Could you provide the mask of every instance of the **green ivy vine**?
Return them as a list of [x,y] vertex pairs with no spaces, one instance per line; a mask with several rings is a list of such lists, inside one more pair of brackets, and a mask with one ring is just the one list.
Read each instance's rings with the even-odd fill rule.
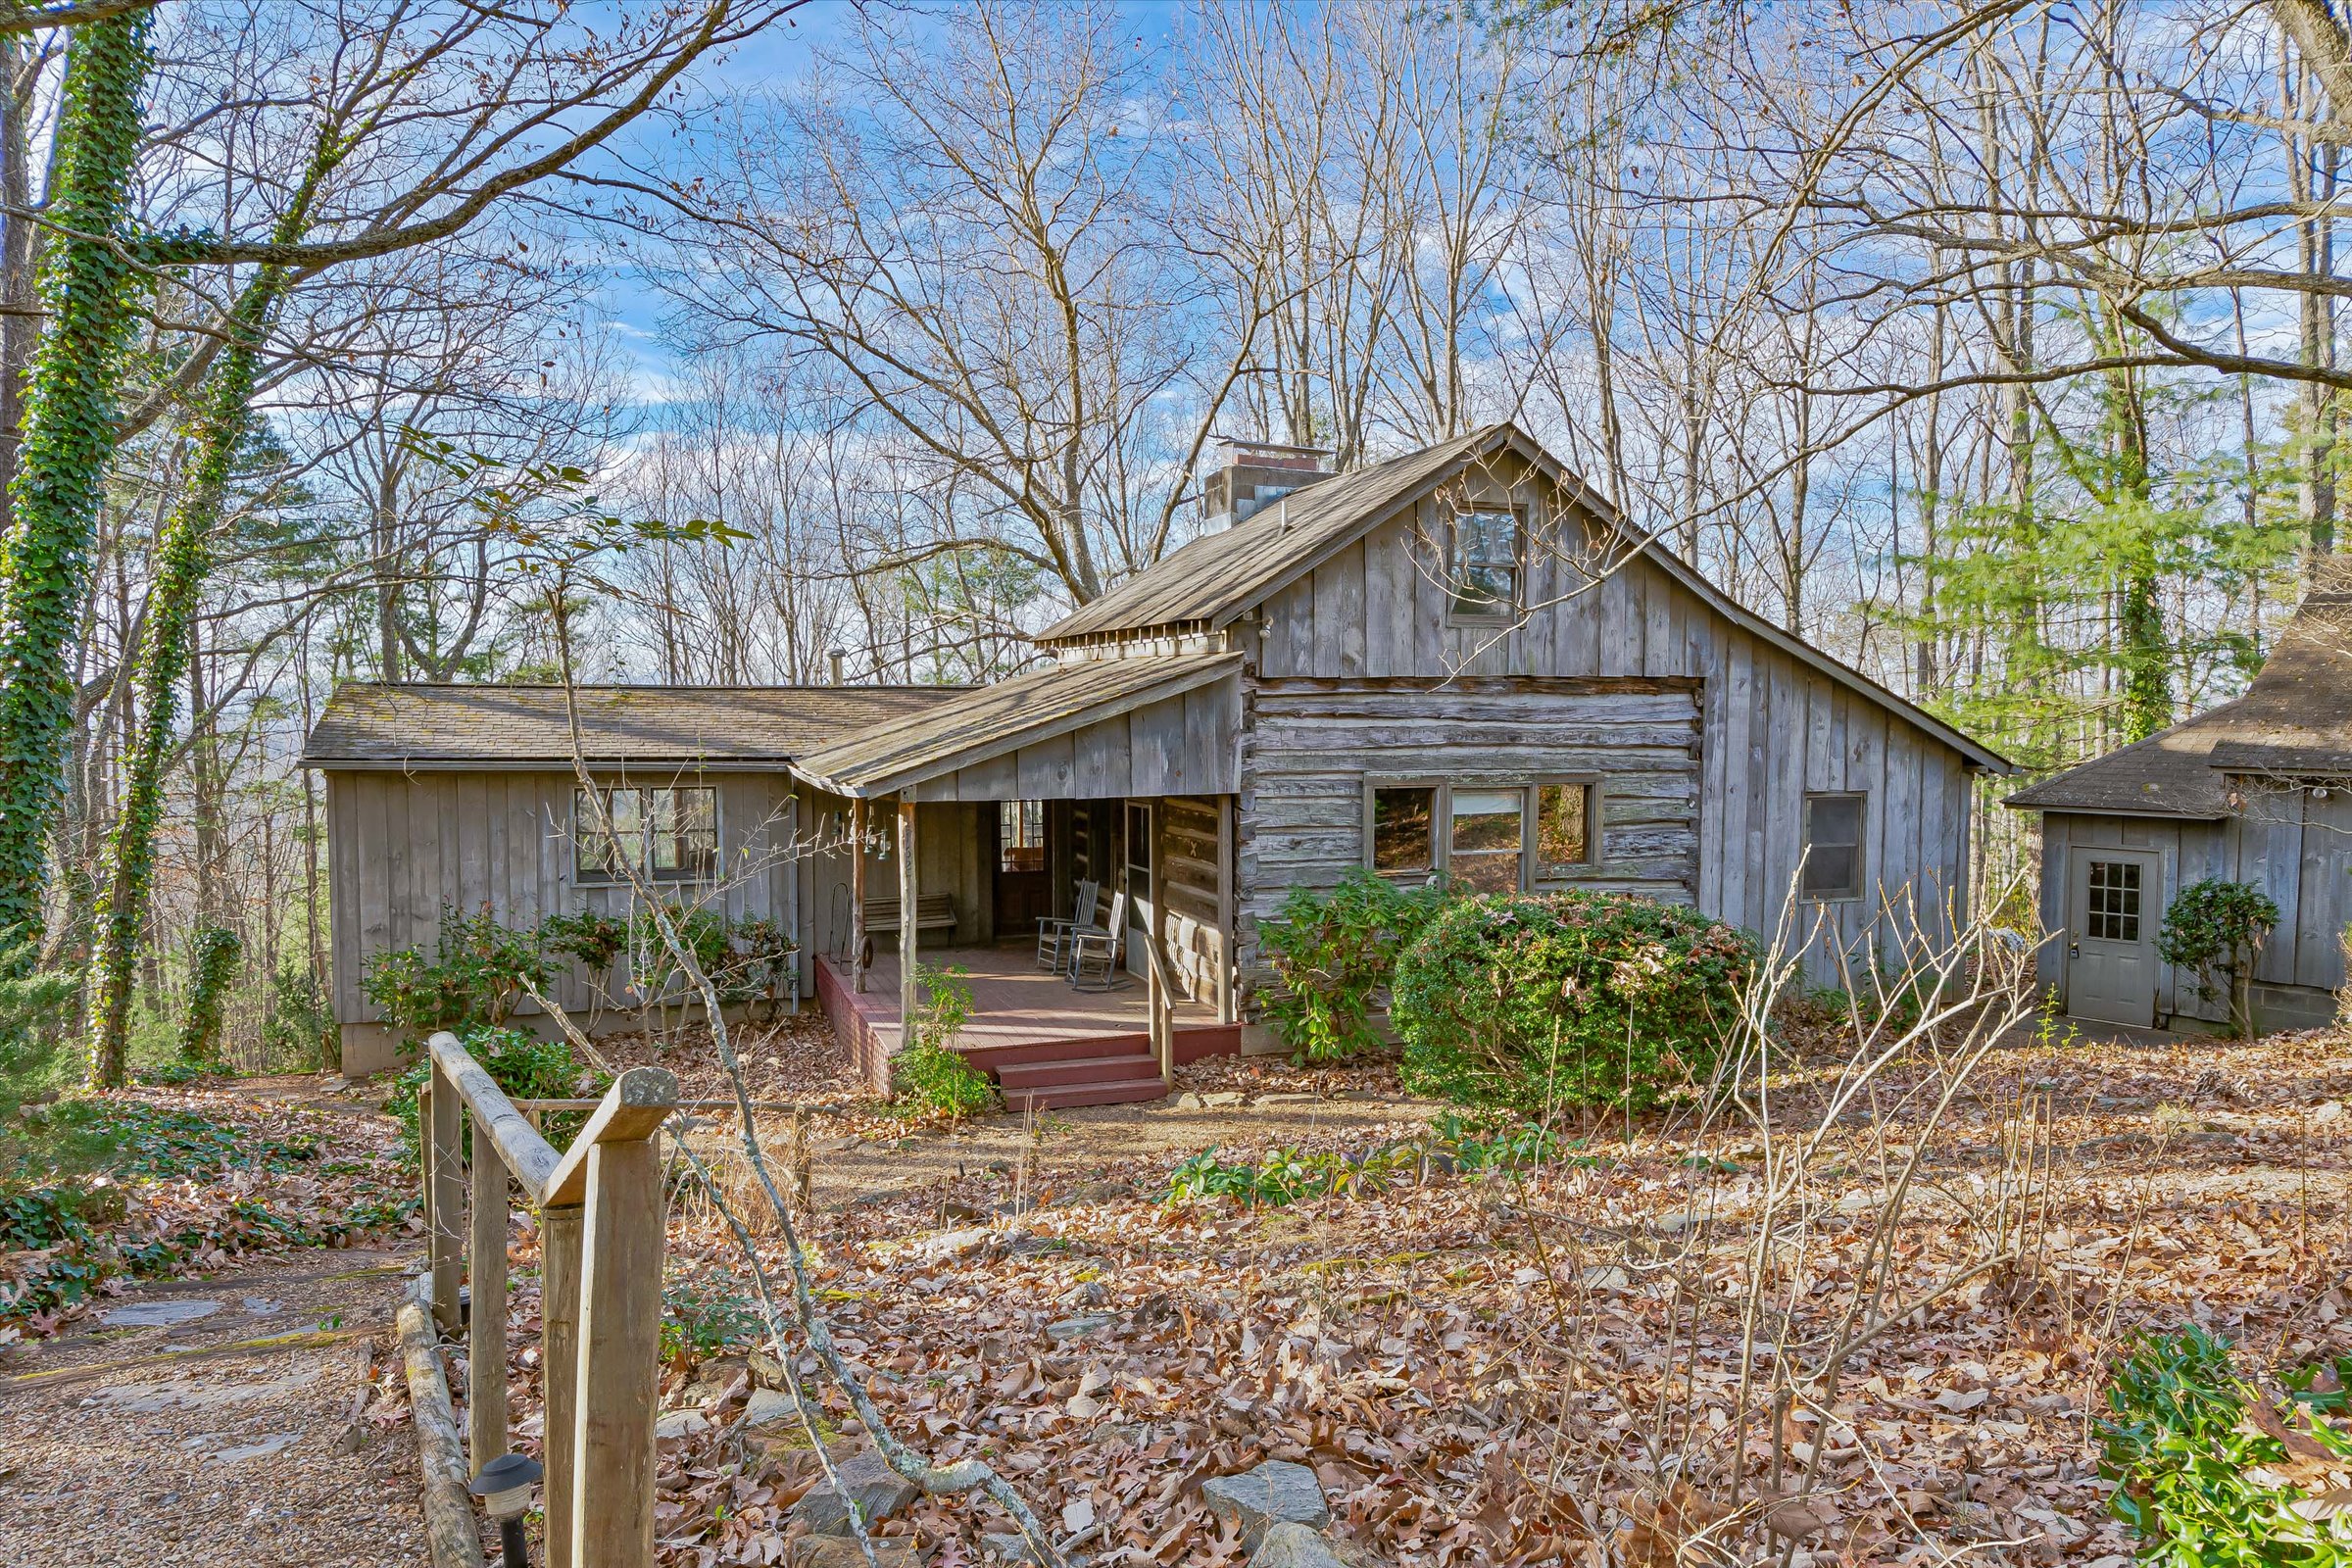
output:
[[[210,374],[186,431],[197,452],[191,474],[160,536],[157,570],[134,670],[143,710],[140,727],[124,765],[123,797],[106,847],[102,874],[106,890],[96,948],[92,956],[89,1081],[96,1087],[118,1087],[123,1082],[135,952],[143,932],[153,876],[154,839],[163,809],[164,783],[201,594],[209,574],[235,453],[246,427],[264,341],[292,280],[282,266],[262,267],[230,312],[227,349]],[[349,139],[321,134],[314,158],[272,235],[273,244],[292,245],[305,233],[317,192],[350,146]]]
[[47,830],[61,795],[64,752],[72,721],[70,659],[101,498],[116,447],[117,404],[140,273],[124,228],[130,173],[142,134],[140,97],[152,64],[143,10],[74,27],[68,49],[47,219],[54,233],[41,270],[40,288],[51,318],[27,371],[19,466],[10,493],[11,518],[0,543],[0,952],[23,953],[40,934]]
[[235,980],[243,956],[242,942],[233,930],[209,925],[195,935],[190,992],[178,1039],[179,1055],[183,1061],[208,1063],[218,1060],[227,992]]

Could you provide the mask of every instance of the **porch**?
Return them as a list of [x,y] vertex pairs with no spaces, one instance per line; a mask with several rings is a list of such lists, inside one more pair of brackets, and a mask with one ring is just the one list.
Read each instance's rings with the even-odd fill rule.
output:
[[[932,948],[918,955],[924,969],[961,968],[973,995],[973,1013],[957,1044],[962,1054],[999,1080],[1011,1110],[1149,1101],[1165,1094],[1160,1062],[1152,1046],[1148,984],[1123,975],[1109,992],[1077,992],[1059,975],[1037,968],[1032,944]],[[817,958],[817,995],[836,1035],[863,1079],[879,1088],[888,1083],[888,1061],[901,1043],[901,989],[897,955],[879,951],[867,972],[867,990],[858,993],[850,963],[826,956]],[[1240,1050],[1240,1025],[1219,1023],[1215,1006],[1177,998],[1169,1008],[1170,1066]]]

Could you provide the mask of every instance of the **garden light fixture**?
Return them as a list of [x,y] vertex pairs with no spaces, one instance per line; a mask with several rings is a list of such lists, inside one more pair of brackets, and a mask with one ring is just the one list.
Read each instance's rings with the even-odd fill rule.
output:
[[530,1507],[532,1489],[545,1473],[541,1463],[512,1450],[488,1462],[472,1480],[469,1490],[484,1500],[485,1509],[498,1524],[502,1543],[502,1558],[505,1568],[528,1568],[527,1544],[524,1533],[524,1517]]

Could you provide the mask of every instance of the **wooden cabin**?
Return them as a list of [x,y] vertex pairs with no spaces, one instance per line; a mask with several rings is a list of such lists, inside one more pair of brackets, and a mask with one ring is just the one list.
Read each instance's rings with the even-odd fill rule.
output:
[[2343,939],[2352,914],[2352,571],[2330,558],[2244,696],[2008,797],[2007,806],[2041,813],[2039,977],[2071,1015],[2096,1021],[2202,1032],[2229,1026],[2227,999],[2202,997],[2198,975],[2174,971],[2155,952],[2165,912],[2180,890],[2206,878],[2244,882],[2263,888],[2280,910],[2280,922],[2258,954],[2250,999],[2257,1028],[2314,1027],[2331,1021],[2346,973]]
[[[1835,952],[1949,925],[1967,905],[1972,774],[2008,764],[1965,735],[1726,598],[1674,555],[1633,537],[1604,502],[1522,431],[1504,423],[1346,475],[1323,474],[1309,451],[1245,446],[1201,486],[1213,529],[1039,635],[1041,666],[977,690],[595,691],[592,768],[633,785],[720,776],[743,796],[714,796],[715,869],[766,856],[790,861],[762,896],[796,922],[804,974],[868,1076],[883,1078],[912,984],[900,956],[966,968],[981,1006],[962,1044],[1021,1101],[1076,1104],[1158,1095],[1160,1061],[1242,1045],[1261,972],[1256,932],[1293,887],[1332,887],[1352,866],[1414,881],[1443,874],[1484,889],[1603,887],[1683,903],[1766,933],[1795,905],[1816,976],[1835,980]],[[571,782],[517,749],[509,813],[538,836],[532,874],[479,894],[467,853],[424,841],[465,831],[472,814],[410,756],[427,751],[488,792],[483,746],[442,740],[452,691],[493,707],[526,688],[343,688],[328,706],[309,752],[329,779],[338,994],[347,1040],[369,1020],[349,974],[372,953],[428,929],[440,906],[489,903],[518,919],[583,897],[570,839]],[[1120,892],[1128,989],[1079,994],[1033,961],[1039,915],[1106,915]],[[377,714],[366,748],[337,739],[360,708]],[[645,716],[668,703],[696,707],[692,725]],[[759,707],[765,729],[730,726],[733,704]],[[1102,890],[1092,911],[1069,906],[1081,879]]]

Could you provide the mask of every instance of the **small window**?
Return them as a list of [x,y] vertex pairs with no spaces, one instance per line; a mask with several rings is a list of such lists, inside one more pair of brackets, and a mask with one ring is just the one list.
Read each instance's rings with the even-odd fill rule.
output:
[[594,797],[587,790],[574,790],[575,878],[584,882],[619,881],[631,868],[661,881],[706,881],[715,879],[718,869],[718,836],[716,791],[710,788],[620,788],[598,790],[611,825],[609,832],[600,824]]
[[1000,870],[1006,873],[1043,871],[1046,867],[1046,855],[1043,801],[1011,801],[1000,803]]
[[1553,783],[1538,786],[1536,840],[1538,865],[1546,868],[1563,868],[1586,865],[1598,858],[1594,828],[1593,786],[1586,783]]
[[2092,939],[2135,944],[2140,940],[2142,865],[2138,862],[2093,860],[2089,863],[2085,936]]
[[1434,828],[1437,790],[1432,785],[1375,787],[1371,793],[1371,869],[1383,876],[1425,879],[1436,870]]
[[1458,513],[1453,519],[1447,562],[1447,585],[1452,595],[1451,613],[1457,617],[1492,617],[1515,614],[1519,602],[1519,517],[1508,509]]
[[1808,900],[1833,901],[1861,898],[1865,875],[1863,834],[1865,796],[1859,793],[1810,794],[1804,800],[1804,853],[1801,893]]
[[1522,789],[1453,789],[1449,791],[1448,871],[1453,881],[1479,893],[1516,892],[1522,885],[1521,868],[1526,795]]

